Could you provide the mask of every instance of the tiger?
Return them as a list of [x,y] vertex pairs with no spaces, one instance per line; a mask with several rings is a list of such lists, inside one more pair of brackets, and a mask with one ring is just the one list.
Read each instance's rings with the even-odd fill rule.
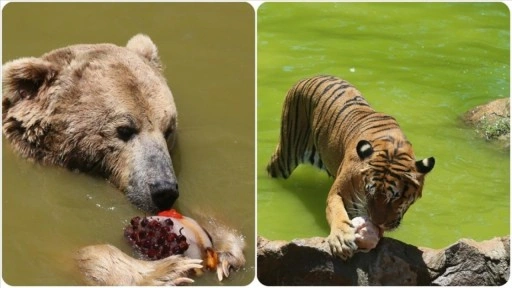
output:
[[297,166],[302,163],[309,163],[327,172],[334,180],[327,197],[326,206],[326,217],[331,231],[326,238],[333,255],[345,260],[350,259],[358,248],[355,241],[355,229],[350,220],[359,216],[366,217],[380,229],[379,233],[396,229],[400,224],[406,211],[422,194],[426,174],[432,170],[435,164],[434,156],[416,161],[413,151],[412,145],[407,139],[395,119],[391,116],[375,111],[356,88],[347,81],[334,76],[322,75],[298,81],[288,92],[283,107],[279,142],[267,166],[267,172],[274,178],[288,178]]

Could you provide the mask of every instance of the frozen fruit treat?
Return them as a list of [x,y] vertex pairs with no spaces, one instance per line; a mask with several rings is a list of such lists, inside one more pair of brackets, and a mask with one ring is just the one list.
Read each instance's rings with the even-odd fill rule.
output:
[[356,243],[361,250],[368,251],[376,247],[382,235],[381,229],[372,222],[366,217],[356,217],[351,220],[356,230],[355,233],[356,239]]

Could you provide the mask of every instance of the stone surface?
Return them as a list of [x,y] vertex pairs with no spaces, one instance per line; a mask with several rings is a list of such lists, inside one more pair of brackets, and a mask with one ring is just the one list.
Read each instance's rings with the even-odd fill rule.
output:
[[465,113],[463,118],[466,123],[475,125],[484,118],[490,118],[491,120],[500,117],[510,117],[510,98],[502,98],[490,102],[486,104],[480,105],[472,109]]
[[469,126],[473,126],[480,136],[488,140],[496,140],[502,143],[504,147],[509,147],[510,137],[510,98],[502,98],[490,102],[486,104],[480,105],[466,112],[462,117],[463,121]]
[[261,237],[258,238],[257,268],[259,281],[265,285],[502,285],[509,280],[510,254],[510,237],[505,236],[481,242],[477,242],[469,239],[461,239],[456,243],[444,249],[433,249],[416,247],[391,238],[382,238],[377,247],[367,253],[356,253],[354,257],[346,262],[331,256],[328,244],[324,239],[319,237],[304,239],[297,239],[290,242],[282,241],[271,241]]

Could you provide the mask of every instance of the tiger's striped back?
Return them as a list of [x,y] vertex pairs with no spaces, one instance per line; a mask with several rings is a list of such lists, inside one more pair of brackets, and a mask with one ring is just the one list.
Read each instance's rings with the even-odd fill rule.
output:
[[372,139],[391,134],[405,139],[397,123],[393,117],[377,112],[370,107],[368,103],[357,89],[345,80],[332,76],[317,76],[299,81],[289,90],[283,106],[281,129],[279,143],[266,169],[272,177],[280,177],[287,178],[300,163],[309,163],[326,170],[329,175],[335,175],[347,149],[354,148],[359,139]]
[[422,194],[425,176],[436,165],[433,156],[416,162],[411,143],[406,139],[394,118],[373,110],[358,90],[346,81],[332,76],[318,76],[300,81],[288,92],[283,107],[280,141],[266,169],[272,177],[282,177],[287,178],[300,163],[309,162],[327,171],[335,179],[327,196],[326,207],[326,217],[331,230],[327,240],[333,254],[345,259],[352,256],[357,247],[355,231],[350,219],[364,217],[377,226],[381,232],[396,229],[400,224],[406,211]]

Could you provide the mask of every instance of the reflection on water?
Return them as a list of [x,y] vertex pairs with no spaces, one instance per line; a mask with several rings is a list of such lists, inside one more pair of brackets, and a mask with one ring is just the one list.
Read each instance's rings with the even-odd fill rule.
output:
[[[208,214],[241,231],[247,239],[247,265],[243,270],[233,274],[223,285],[246,285],[254,280],[254,213],[254,11],[250,5],[242,3],[181,4],[177,3],[142,4],[138,3],[74,3],[70,4],[44,3],[10,3],[3,9],[3,62],[24,56],[37,56],[56,48],[78,43],[110,42],[123,46],[131,36],[140,32],[148,34],[159,48],[160,56],[166,67],[165,73],[174,96],[179,113],[178,144],[172,155],[179,181],[181,196],[176,207],[185,215]],[[3,279],[10,285],[80,285],[71,257],[74,251],[86,245],[110,243],[129,253],[131,249],[124,241],[122,231],[129,218],[144,214],[132,207],[120,192],[104,180],[54,167],[44,167],[29,162],[13,154],[10,146],[4,139],[2,150]],[[208,273],[196,279],[196,285],[217,285],[216,274]]]
[[389,236],[420,246],[443,247],[464,236],[480,240],[509,234],[510,204],[510,158],[508,152],[476,138],[472,130],[461,125],[460,115],[474,106],[502,97],[509,97],[510,70],[509,47],[509,11],[505,5],[497,3],[265,3],[258,9],[258,172],[258,234],[273,239],[291,239],[299,237],[326,236],[329,232],[325,217],[325,199],[332,182],[324,173],[307,166],[299,167],[287,181],[268,178],[265,168],[278,140],[282,102],[289,88],[300,79],[319,74],[333,74],[346,79],[359,89],[375,109],[394,116],[413,145],[418,158],[436,156],[436,166],[427,179],[422,198],[409,209],[400,228]]

